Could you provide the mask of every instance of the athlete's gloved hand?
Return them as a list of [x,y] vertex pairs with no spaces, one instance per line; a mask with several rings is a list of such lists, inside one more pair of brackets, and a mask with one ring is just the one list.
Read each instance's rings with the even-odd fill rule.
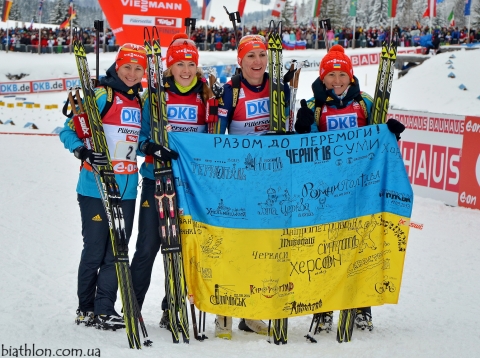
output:
[[224,89],[222,85],[218,84],[215,82],[214,84],[213,82],[212,88],[211,88],[214,95],[216,99],[217,99],[221,98],[224,92]]
[[391,118],[389,118],[386,124],[389,130],[393,133],[394,133],[397,140],[397,141],[401,139],[400,134],[405,130],[405,126],[399,121],[395,119]]
[[296,69],[289,69],[285,74],[283,78],[283,82],[286,83],[290,82],[293,78],[296,71]]
[[310,133],[311,129],[311,125],[313,124],[315,119],[314,114],[311,109],[308,108],[307,104],[305,99],[302,99],[300,103],[301,103],[301,108],[297,111],[297,115],[295,125],[295,131],[300,134]]
[[143,143],[141,148],[142,152],[148,155],[151,155],[158,159],[162,161],[175,160],[178,158],[178,153],[164,146],[150,142],[147,141]]
[[105,154],[103,153],[94,152],[94,151],[87,148],[83,146],[79,146],[81,147],[76,148],[74,152],[75,157],[79,159],[83,162],[87,162],[91,165],[102,166],[104,166],[108,164],[108,160]]

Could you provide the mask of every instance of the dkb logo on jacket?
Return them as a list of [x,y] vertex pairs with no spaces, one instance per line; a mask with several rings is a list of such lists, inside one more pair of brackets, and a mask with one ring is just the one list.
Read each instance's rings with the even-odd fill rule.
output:
[[253,118],[262,116],[269,115],[269,99],[263,98],[260,99],[247,101],[245,102],[246,114],[247,118]]
[[357,128],[358,126],[358,122],[356,113],[351,113],[353,114],[335,115],[331,115],[326,117],[327,126],[327,130],[329,131],[334,130],[339,130],[351,128]]
[[169,121],[173,121],[190,122],[196,123],[198,115],[198,107],[190,105],[167,105],[167,114]]
[[129,107],[125,107],[123,108],[122,109],[121,116],[121,120],[122,124],[139,125],[140,125],[140,121],[141,117],[140,114],[140,110],[137,108]]

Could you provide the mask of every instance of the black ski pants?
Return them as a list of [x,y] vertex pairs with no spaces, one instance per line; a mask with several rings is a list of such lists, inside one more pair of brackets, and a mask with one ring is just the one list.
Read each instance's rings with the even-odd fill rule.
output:
[[[80,208],[82,224],[83,247],[78,272],[78,282],[77,293],[79,301],[79,309],[83,311],[93,311],[95,315],[101,314],[112,315],[118,315],[114,307],[117,295],[118,283],[111,241],[109,231],[109,227],[107,217],[101,199],[97,198],[89,197],[78,194],[77,198]],[[124,200],[121,204],[123,211],[127,241],[130,237],[132,232],[135,209],[135,200]]]
[[[143,179],[139,211],[138,228],[138,235],[136,243],[136,250],[133,257],[131,265],[132,282],[139,306],[142,307],[147,292],[150,285],[153,265],[161,245],[161,240],[158,229],[159,225],[159,215],[156,209],[155,196],[154,198],[155,188],[155,181],[147,178]],[[165,297],[162,302],[162,309],[165,310],[167,305]]]

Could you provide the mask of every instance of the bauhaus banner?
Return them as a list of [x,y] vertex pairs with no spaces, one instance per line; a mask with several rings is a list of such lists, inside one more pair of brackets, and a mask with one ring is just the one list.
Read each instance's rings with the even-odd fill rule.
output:
[[197,307],[203,311],[237,317],[264,319],[289,317],[345,308],[396,303],[399,296],[413,200],[413,194],[395,137],[384,125],[306,135],[272,136],[231,136],[185,133],[169,133],[170,145],[181,154],[173,164],[180,211],[183,255],[189,293],[193,295]]

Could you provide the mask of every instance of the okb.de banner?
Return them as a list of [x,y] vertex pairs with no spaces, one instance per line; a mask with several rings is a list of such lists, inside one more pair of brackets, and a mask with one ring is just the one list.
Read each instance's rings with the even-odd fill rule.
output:
[[385,125],[349,130],[305,135],[275,136],[230,136],[184,133],[169,133],[171,147],[180,153],[180,158],[173,163],[180,211],[183,254],[188,288],[200,310],[223,315],[259,319],[272,319],[354,307],[371,306],[398,302],[413,199],[413,194],[395,138]]

